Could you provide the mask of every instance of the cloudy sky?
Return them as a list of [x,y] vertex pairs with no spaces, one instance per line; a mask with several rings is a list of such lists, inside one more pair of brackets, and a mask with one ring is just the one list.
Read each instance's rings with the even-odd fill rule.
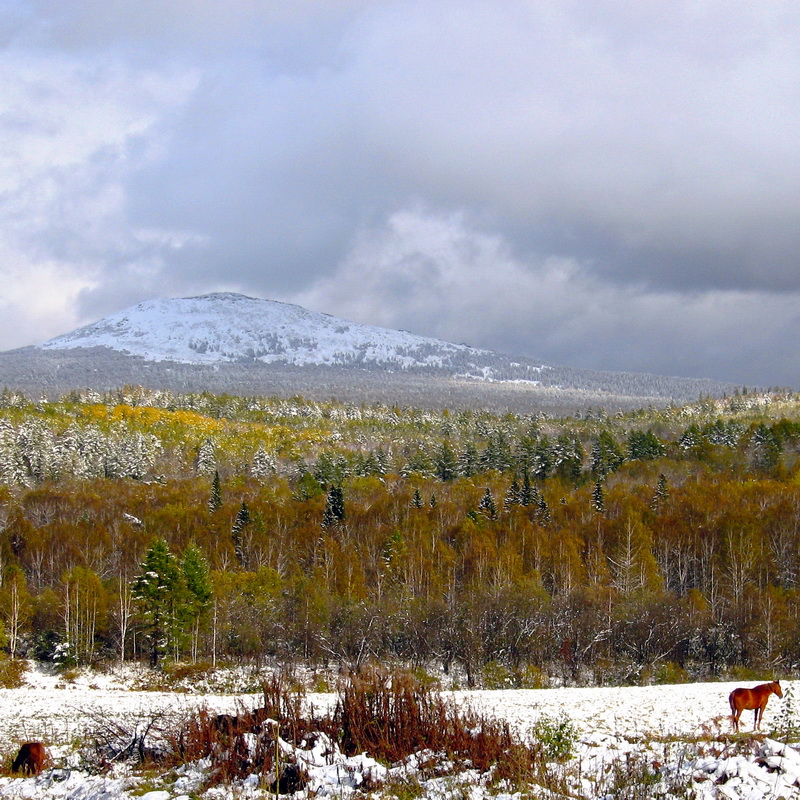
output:
[[148,298],[228,290],[293,302],[349,319],[583,367],[709,377],[750,384],[800,387],[800,10],[796,2],[573,0],[0,0],[0,349],[33,344]]

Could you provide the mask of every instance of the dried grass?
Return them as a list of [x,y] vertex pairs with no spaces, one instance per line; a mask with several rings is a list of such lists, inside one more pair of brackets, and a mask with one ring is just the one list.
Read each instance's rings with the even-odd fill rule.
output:
[[312,709],[304,710],[303,696],[275,679],[263,685],[263,706],[255,710],[239,709],[236,715],[217,715],[204,709],[191,715],[172,733],[172,762],[176,764],[211,758],[211,783],[229,783],[253,774],[262,774],[262,786],[281,789],[295,766],[282,762],[274,734],[297,747],[310,742],[315,732],[325,732],[348,755],[364,752],[388,765],[400,763],[409,756],[425,751],[431,754],[428,767],[432,775],[472,768],[482,773],[490,772],[494,781],[506,780],[513,785],[547,782],[540,746],[526,744],[513,734],[508,724],[459,706],[408,673],[391,673],[379,667],[369,667],[344,681],[339,689],[339,699],[332,713],[317,717]]

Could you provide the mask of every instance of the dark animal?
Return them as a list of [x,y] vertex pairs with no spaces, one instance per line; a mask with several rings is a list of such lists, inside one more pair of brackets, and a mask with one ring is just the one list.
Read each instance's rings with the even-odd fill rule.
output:
[[22,745],[17,756],[13,762],[12,767],[13,772],[22,772],[29,775],[38,775],[42,770],[47,758],[47,753],[44,745],[40,742],[27,742]]
[[213,719],[212,724],[213,729],[219,734],[223,734],[229,736],[238,728],[238,717],[230,714],[219,714]]
[[294,764],[288,764],[283,770],[278,781],[273,780],[270,786],[270,791],[274,794],[291,794],[306,787],[306,781],[304,775],[298,767]]
[[763,713],[771,694],[775,693],[780,699],[784,696],[778,681],[773,681],[768,683],[761,684],[751,689],[745,688],[736,688],[729,694],[729,701],[732,713],[732,721],[735,732],[739,732],[739,719],[743,710],[750,709],[755,711],[754,729],[758,730]]
[[257,708],[249,712],[245,712],[237,716],[229,714],[220,714],[214,717],[211,724],[214,730],[219,734],[228,737],[234,734],[249,732],[257,732],[260,728],[261,724],[268,718],[268,708]]

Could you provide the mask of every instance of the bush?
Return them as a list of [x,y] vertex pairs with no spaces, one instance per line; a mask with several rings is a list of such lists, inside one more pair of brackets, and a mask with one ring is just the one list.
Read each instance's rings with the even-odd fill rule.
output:
[[541,689],[548,687],[548,678],[546,673],[539,668],[533,665],[527,665],[520,670],[514,673],[514,684],[515,688],[528,689]]
[[514,682],[510,671],[503,665],[495,661],[490,661],[484,667],[482,673],[482,684],[485,689],[492,690],[507,689],[511,687]]
[[570,758],[574,751],[578,738],[578,733],[577,729],[566,713],[562,712],[557,718],[547,715],[542,715],[531,728],[532,737],[541,746],[543,754],[548,761],[554,761],[563,762]]
[[199,662],[194,664],[182,663],[167,663],[162,665],[165,676],[169,684],[174,685],[178,685],[185,681],[191,681],[201,678],[207,677],[212,670],[212,666],[211,662]]
[[666,662],[658,666],[655,676],[655,682],[658,684],[674,684],[690,682],[690,677],[688,672],[678,664],[674,662]]
[[18,688],[24,684],[24,675],[27,670],[27,664],[24,660],[18,659],[8,659],[0,661],[0,688],[11,689]]

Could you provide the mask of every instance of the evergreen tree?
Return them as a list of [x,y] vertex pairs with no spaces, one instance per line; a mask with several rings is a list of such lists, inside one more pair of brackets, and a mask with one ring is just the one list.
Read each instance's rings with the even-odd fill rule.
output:
[[493,520],[497,518],[497,508],[490,489],[487,487],[483,496],[479,504],[478,509],[488,517]]
[[697,424],[692,423],[681,436],[678,441],[678,445],[681,450],[698,458],[701,458],[705,456],[710,443],[708,439],[700,429]]
[[460,475],[464,477],[471,477],[477,474],[479,470],[480,460],[476,447],[472,442],[468,442],[459,456],[458,467]]
[[332,453],[326,451],[320,454],[313,471],[314,476],[322,486],[327,487],[339,485],[344,481],[348,474],[348,467],[347,460],[343,455]]
[[197,661],[199,642],[200,627],[203,617],[207,614],[213,593],[210,578],[208,563],[196,546],[192,544],[185,549],[181,565],[186,592],[186,599],[181,608],[182,615],[186,624],[191,632],[191,653],[193,662]]
[[26,469],[17,446],[16,433],[11,425],[5,420],[0,420],[0,482],[10,485],[24,484],[26,480]]
[[512,461],[511,452],[507,437],[502,431],[494,431],[489,435],[486,447],[480,458],[480,467],[483,471],[496,470],[500,472],[504,472],[510,468]]
[[213,439],[205,439],[199,447],[196,463],[196,473],[199,475],[209,475],[216,470],[216,447]]
[[539,500],[538,491],[536,487],[532,485],[529,474],[526,469],[523,478],[523,483],[520,495],[520,504],[525,507],[534,505],[538,505]]
[[558,438],[553,449],[553,467],[557,475],[573,483],[577,483],[581,477],[585,453],[579,437],[574,434],[562,433]]
[[618,468],[623,463],[624,458],[618,444],[612,434],[607,429],[600,432],[591,453],[591,471],[596,477],[601,479]]
[[221,487],[219,473],[215,470],[208,503],[208,509],[213,514],[222,506]]
[[551,516],[548,504],[546,502],[543,496],[539,496],[538,505],[536,515],[540,524],[546,527],[551,523]]
[[751,438],[751,446],[752,452],[751,461],[753,469],[762,472],[771,472],[779,463],[782,450],[781,442],[772,429],[761,422],[755,429]]
[[176,558],[169,550],[165,540],[157,538],[151,546],[141,567],[141,573],[133,580],[132,591],[133,598],[140,611],[149,647],[151,666],[156,667],[161,657],[166,653],[173,642],[179,629],[178,611],[181,607],[184,596],[181,571]]
[[411,506],[414,508],[419,509],[423,507],[423,503],[421,495],[418,488],[415,488],[411,503]]
[[605,497],[603,487],[601,481],[597,480],[593,488],[591,497],[592,499],[592,507],[595,512],[599,514],[605,514]]
[[450,481],[458,477],[459,469],[458,461],[449,441],[445,439],[442,443],[436,455],[435,459],[434,470],[437,477],[443,481]]
[[656,489],[652,500],[650,506],[653,511],[659,511],[663,506],[669,496],[669,489],[666,476],[662,473],[659,476]]
[[251,517],[245,501],[243,500],[234,522],[231,533],[235,554],[240,567],[246,568],[246,560],[243,539],[243,532],[245,528],[251,521]]
[[531,465],[531,472],[536,479],[542,481],[550,476],[552,469],[553,458],[551,450],[550,439],[546,436],[544,436],[535,443],[533,454],[533,459]]
[[515,477],[509,487],[504,498],[504,509],[508,510],[515,506],[521,505],[521,497],[522,493],[517,478]]
[[345,507],[343,490],[341,486],[334,486],[329,489],[327,496],[325,508],[323,513],[322,526],[326,528],[337,526],[343,522],[345,518]]
[[627,458],[630,460],[652,460],[660,457],[664,455],[665,449],[660,440],[649,430],[645,432],[636,430],[631,430],[628,435],[626,444],[627,450]]
[[263,447],[259,447],[254,454],[252,463],[250,467],[250,474],[257,480],[261,482],[265,481],[276,472],[276,467],[274,459],[269,455]]

